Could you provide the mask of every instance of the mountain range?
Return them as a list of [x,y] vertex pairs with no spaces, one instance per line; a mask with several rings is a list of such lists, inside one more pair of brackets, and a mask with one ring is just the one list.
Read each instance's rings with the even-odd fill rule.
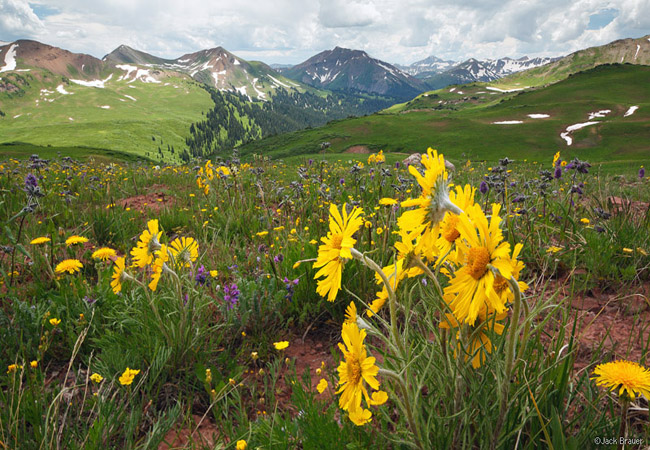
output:
[[[162,58],[122,45],[101,59],[28,40],[21,40],[0,45],[0,142],[27,142],[39,145],[82,145],[130,152],[158,159],[205,155],[235,147],[254,139],[308,127],[320,126],[331,120],[374,113],[400,101],[407,101],[407,105],[394,110],[458,108],[465,102],[498,102],[497,92],[506,93],[551,83],[602,64],[615,63],[650,64],[650,41],[645,38],[618,40],[607,45],[581,50],[561,59],[533,58],[486,60],[470,59],[461,63],[430,57],[405,67],[398,67],[371,57],[366,52],[338,47],[318,54],[298,65],[275,70],[262,62],[247,61],[219,47],[186,54],[175,59]],[[444,94],[426,92],[443,86],[473,82],[475,89],[459,88]]]

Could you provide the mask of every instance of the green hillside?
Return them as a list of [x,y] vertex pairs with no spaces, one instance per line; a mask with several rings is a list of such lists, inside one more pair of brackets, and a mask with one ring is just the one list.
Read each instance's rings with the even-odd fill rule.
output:
[[[475,102],[456,109],[426,110],[412,110],[407,113],[381,114],[332,122],[320,128],[292,133],[255,142],[242,147],[242,154],[262,153],[275,157],[286,157],[298,154],[313,154],[319,152],[321,142],[331,142],[328,152],[337,153],[348,151],[377,151],[409,153],[419,152],[428,146],[440,149],[453,160],[465,159],[494,160],[506,156],[517,158],[542,159],[551,157],[554,152],[561,149],[565,158],[576,156],[593,161],[635,161],[650,162],[650,86],[650,67],[630,65],[605,65],[572,76],[565,80],[544,88],[511,95],[498,101]],[[612,110],[605,118],[593,119],[599,123],[573,132],[571,147],[559,136],[570,125],[587,122],[590,113],[605,109]],[[532,119],[527,114],[548,114],[550,118]],[[631,106],[640,107],[631,116],[623,117]],[[492,122],[521,121],[521,124],[499,125]]]
[[28,72],[3,74],[1,84],[19,86],[19,90],[0,92],[0,143],[21,142],[52,147],[82,146],[115,150],[157,159],[159,146],[169,160],[177,159],[168,151],[168,146],[179,150],[184,146],[190,124],[199,120],[213,105],[209,94],[196,83],[186,77],[170,78],[160,83],[150,83],[118,81],[116,75],[101,88],[83,86],[69,82],[67,79],[43,70],[32,69]]

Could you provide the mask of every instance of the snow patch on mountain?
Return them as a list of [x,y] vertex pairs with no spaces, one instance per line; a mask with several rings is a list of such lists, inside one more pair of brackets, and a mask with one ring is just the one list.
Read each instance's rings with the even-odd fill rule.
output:
[[631,106],[625,113],[623,117],[627,117],[632,115],[639,107],[637,106]]
[[5,58],[5,66],[0,69],[0,73],[2,72],[14,70],[16,69],[16,49],[18,46],[18,44],[14,44],[6,51]]
[[105,87],[105,83],[112,79],[113,74],[110,74],[106,79],[102,80],[90,80],[92,81],[80,80],[70,79],[70,81],[76,84],[88,87],[104,88]]
[[64,86],[61,84],[62,85],[58,85],[56,89],[58,92],[64,95],[70,95],[71,93],[65,90]]
[[606,117],[610,112],[611,114],[611,110],[601,110],[599,111],[593,112],[589,114],[588,120],[590,121],[596,118],[602,118]]
[[523,124],[523,121],[515,120],[511,120],[513,121],[505,121],[493,122],[493,124],[502,125]]
[[550,116],[549,114],[545,114],[539,113],[541,114],[530,114],[526,115],[530,118],[535,119],[540,119],[549,118]]

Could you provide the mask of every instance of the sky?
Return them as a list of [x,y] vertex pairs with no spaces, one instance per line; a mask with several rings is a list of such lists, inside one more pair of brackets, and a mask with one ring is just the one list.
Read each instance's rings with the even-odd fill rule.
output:
[[558,56],[623,38],[636,38],[650,34],[650,0],[285,0],[64,0],[0,0],[0,41],[9,42],[19,39],[32,39],[75,52],[87,53],[100,58],[122,44],[165,58],[174,58],[203,49],[221,46],[247,60],[258,60],[268,63],[297,64],[322,51],[336,46],[364,50],[373,57],[392,63],[409,64],[432,55],[458,62],[472,57],[480,59],[529,56]]

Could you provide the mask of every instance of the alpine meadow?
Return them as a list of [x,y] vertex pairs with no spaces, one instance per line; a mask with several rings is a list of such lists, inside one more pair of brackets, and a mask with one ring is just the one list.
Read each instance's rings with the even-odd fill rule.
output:
[[[650,444],[650,176],[650,10],[627,0],[606,7],[587,0],[573,6],[460,3],[457,9],[441,1],[305,2],[254,6],[237,0],[227,5],[161,2],[160,6],[100,0],[93,7],[47,0],[37,4],[14,0],[0,4],[0,363],[0,447],[8,449],[532,449],[647,448]],[[90,55],[105,47],[116,49],[100,58]]]

